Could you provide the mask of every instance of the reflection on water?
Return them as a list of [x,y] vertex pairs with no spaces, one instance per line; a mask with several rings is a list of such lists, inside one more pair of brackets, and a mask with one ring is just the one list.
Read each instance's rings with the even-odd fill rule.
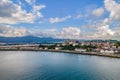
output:
[[83,55],[73,54],[49,52],[41,52],[23,51],[1,51],[0,54],[0,80],[120,80],[120,59],[102,57],[92,56]]

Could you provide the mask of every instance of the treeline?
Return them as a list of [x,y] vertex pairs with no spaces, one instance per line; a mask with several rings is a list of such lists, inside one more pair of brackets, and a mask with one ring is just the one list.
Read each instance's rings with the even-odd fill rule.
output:
[[116,40],[113,40],[109,39],[110,40],[87,40],[84,42],[115,42],[115,43],[120,41]]
[[120,42],[116,42],[115,45],[115,46],[119,47],[120,46]]
[[75,50],[75,48],[77,48],[86,49],[87,51],[91,51],[96,48],[96,46],[90,45],[79,45],[81,44],[74,46],[72,44],[68,45],[63,45],[65,46],[61,45],[57,46],[57,44],[53,45],[39,45],[39,47],[43,48],[47,47],[49,49],[55,49],[55,47],[61,47],[61,50]]

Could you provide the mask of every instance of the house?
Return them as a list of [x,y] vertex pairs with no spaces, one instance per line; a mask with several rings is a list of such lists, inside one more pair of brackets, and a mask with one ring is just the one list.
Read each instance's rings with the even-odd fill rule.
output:
[[94,48],[94,52],[100,52],[101,49],[100,48],[96,48],[95,50]]
[[116,49],[101,49],[100,52],[101,53],[111,54],[118,53],[118,50]]
[[38,49],[43,50],[43,48],[41,47]]
[[117,48],[117,46],[113,46],[110,48],[115,49]]
[[105,51],[106,50],[102,49],[101,48],[100,53],[105,53]]
[[64,46],[67,44],[65,43],[60,44],[63,46]]
[[48,47],[45,47],[44,50],[48,50]]
[[120,49],[120,46],[118,46],[118,49]]
[[74,46],[78,45],[78,43],[73,43],[72,46]]
[[62,48],[60,47],[55,47],[55,50],[60,50]]

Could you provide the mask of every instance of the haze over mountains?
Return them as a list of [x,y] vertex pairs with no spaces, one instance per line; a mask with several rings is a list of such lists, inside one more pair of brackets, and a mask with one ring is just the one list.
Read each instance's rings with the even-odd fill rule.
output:
[[2,37],[1,35],[0,40],[0,42],[5,43],[56,43],[61,42],[67,40],[65,39],[56,39],[49,37],[44,37],[42,38],[33,36],[29,36],[17,37]]
[[[43,44],[48,43],[58,43],[67,41],[69,39],[60,39],[49,37],[38,37],[29,35],[29,36],[15,37],[6,37],[0,36],[0,43],[45,43]],[[99,40],[101,39],[95,40],[87,40],[79,39],[80,42],[85,41],[89,42],[87,41],[94,42],[105,42],[103,41],[107,42],[105,41],[113,42],[117,42],[117,40]],[[72,40],[73,40],[73,39],[72,38]]]

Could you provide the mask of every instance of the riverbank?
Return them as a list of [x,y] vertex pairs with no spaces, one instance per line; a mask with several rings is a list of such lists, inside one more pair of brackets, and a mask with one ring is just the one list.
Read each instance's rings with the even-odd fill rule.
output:
[[64,53],[68,53],[77,54],[85,55],[98,56],[107,57],[116,58],[120,58],[120,55],[118,54],[104,54],[97,52],[81,52],[68,50],[54,50],[50,49],[46,50],[41,49],[43,50],[39,49],[1,49],[0,51],[38,51],[51,52],[57,52],[62,53],[60,52]]

